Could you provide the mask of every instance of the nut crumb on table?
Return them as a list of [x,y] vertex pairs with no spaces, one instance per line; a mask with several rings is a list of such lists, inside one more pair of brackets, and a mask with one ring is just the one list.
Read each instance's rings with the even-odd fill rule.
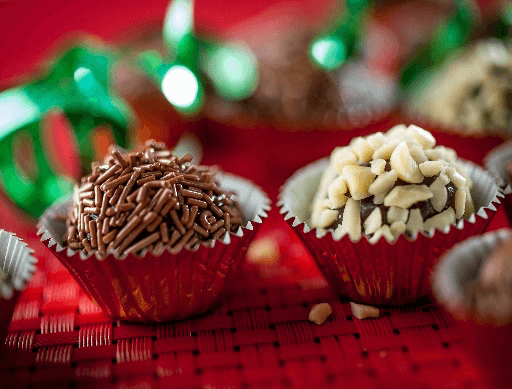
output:
[[319,304],[315,304],[312,308],[309,315],[309,320],[319,325],[323,324],[332,312],[332,310],[331,306],[327,303],[321,303]]
[[255,264],[273,264],[278,262],[280,256],[278,243],[274,239],[270,238],[263,238],[254,242],[249,246],[247,254],[247,258],[248,262]]
[[353,316],[354,316],[360,320],[367,318],[374,318],[379,317],[379,309],[375,307],[367,305],[352,303],[354,302],[350,302],[350,304]]

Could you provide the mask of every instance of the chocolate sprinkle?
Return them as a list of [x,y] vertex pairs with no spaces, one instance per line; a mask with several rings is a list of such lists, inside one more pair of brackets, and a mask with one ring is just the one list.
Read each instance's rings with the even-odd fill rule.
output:
[[82,179],[67,219],[67,237],[68,247],[89,254],[97,252],[101,257],[113,253],[121,257],[129,253],[137,254],[152,249],[154,254],[160,255],[166,247],[175,254],[185,247],[192,250],[201,242],[207,243],[223,237],[226,232],[235,232],[242,223],[242,214],[237,204],[235,195],[221,190],[215,176],[219,167],[196,166],[191,164],[192,157],[187,155],[180,159],[173,155],[161,143],[150,141],[143,152],[125,154],[114,146],[102,164],[93,163],[93,172]]

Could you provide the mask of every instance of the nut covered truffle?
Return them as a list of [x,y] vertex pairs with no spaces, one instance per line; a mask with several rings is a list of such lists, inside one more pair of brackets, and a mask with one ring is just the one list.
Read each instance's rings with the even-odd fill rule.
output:
[[178,252],[184,247],[192,250],[201,242],[208,242],[223,238],[226,232],[235,232],[244,222],[234,194],[222,190],[215,178],[216,168],[192,165],[190,154],[178,159],[160,142],[148,141],[144,150],[127,154],[113,147],[103,163],[92,163],[92,173],[82,179],[81,184],[75,188],[72,207],[67,217],[67,244],[70,249],[83,250],[84,254],[98,253],[100,257],[113,253],[119,258],[129,253],[140,254],[148,250],[159,256],[166,247],[172,252]]
[[512,122],[512,49],[496,39],[479,42],[457,53],[434,73],[429,83],[410,98],[408,104],[415,112],[450,126],[463,126],[467,133],[486,131],[490,132],[511,130]]
[[402,124],[394,127],[385,134],[379,132],[368,136],[353,139],[349,146],[335,148],[331,155],[329,164],[324,172],[317,192],[314,199],[310,223],[312,227],[335,230],[335,239],[348,234],[352,240],[358,240],[363,233],[373,243],[383,236],[390,242],[400,234],[405,233],[412,237],[419,231],[429,231],[435,228],[442,229],[473,213],[474,209],[470,191],[471,183],[462,166],[457,162],[454,150],[441,146],[436,146],[436,141],[430,132],[414,125],[406,126]]

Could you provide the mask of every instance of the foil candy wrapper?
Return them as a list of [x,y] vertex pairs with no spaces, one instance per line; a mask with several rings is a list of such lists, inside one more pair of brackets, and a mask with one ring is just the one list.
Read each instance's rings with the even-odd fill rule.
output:
[[462,161],[473,182],[472,194],[475,207],[478,211],[467,220],[461,220],[456,226],[447,226],[443,231],[435,230],[430,234],[419,232],[414,239],[401,235],[392,243],[382,238],[372,245],[364,234],[357,242],[351,241],[347,234],[336,241],[332,229],[323,233],[319,230],[310,228],[307,224],[310,217],[310,208],[322,175],[329,162],[327,157],[297,171],[281,188],[278,205],[285,220],[302,241],[331,285],[340,294],[356,302],[373,305],[401,305],[413,302],[430,294],[430,274],[439,257],[456,243],[470,236],[484,232],[495,214],[503,196],[502,192],[491,175],[473,163]]
[[217,240],[210,245],[202,244],[195,250],[183,249],[175,255],[166,249],[159,257],[147,251],[138,256],[131,254],[119,259],[112,254],[100,259],[96,254],[87,256],[64,246],[66,239],[66,225],[62,218],[54,217],[58,215],[65,215],[71,205],[71,199],[52,206],[44,214],[40,220],[38,233],[45,244],[67,269],[78,283],[105,312],[116,319],[147,322],[157,322],[182,319],[206,312],[217,302],[225,285],[240,267],[244,259],[247,248],[270,209],[271,202],[264,191],[246,179],[229,174],[218,175],[220,184],[224,189],[235,192],[246,223],[244,227],[240,227],[236,233],[226,234],[223,240]]
[[9,325],[19,296],[32,276],[36,268],[37,259],[33,255],[33,250],[28,247],[26,243],[13,234],[4,230],[0,230],[0,327],[0,345],[4,342],[7,334]]

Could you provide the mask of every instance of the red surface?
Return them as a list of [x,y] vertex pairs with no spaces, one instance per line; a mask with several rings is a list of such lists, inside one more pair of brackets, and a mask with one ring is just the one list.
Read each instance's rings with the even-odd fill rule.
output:
[[[398,388],[421,387],[483,388],[482,374],[467,352],[468,338],[448,313],[429,301],[399,309],[384,309],[378,319],[360,321],[352,317],[347,300],[338,298],[326,285],[310,257],[274,208],[257,236],[275,239],[281,250],[279,263],[258,267],[247,264],[226,300],[211,313],[192,319],[155,325],[143,325],[111,321],[86,297],[69,275],[33,235],[34,228],[28,228],[4,201],[0,207],[3,212],[0,226],[28,238],[28,243],[35,248],[42,267],[19,303],[1,359],[0,380],[7,387],[18,388],[30,385],[34,388],[58,387],[145,388],[165,388],[225,387],[240,388],[325,387]],[[229,154],[215,143],[205,143],[205,162],[215,161],[229,170],[246,176],[265,187],[274,200],[279,186],[292,171],[352,137],[372,130],[387,129],[397,118],[366,129],[347,132],[284,133],[268,130],[238,137],[232,134]],[[478,140],[438,134],[439,142],[454,146],[462,156],[480,162],[487,151],[499,144],[500,139],[488,138]],[[334,312],[324,325],[318,326],[306,320],[312,304],[329,301]],[[504,208],[500,208],[490,227],[494,229],[508,225]],[[209,136],[218,135],[217,130],[210,127]]]
[[[12,78],[24,76],[35,70],[40,62],[50,57],[69,38],[87,34],[94,34],[109,42],[120,42],[127,41],[135,30],[139,35],[145,29],[161,25],[170,0],[156,0],[144,2],[130,0],[126,1],[113,1],[91,0],[79,3],[62,0],[42,1],[36,0],[0,1],[0,51],[2,58],[0,62],[0,84]],[[289,5],[299,13],[313,20],[320,18],[328,12],[334,1],[326,0],[319,2],[312,0],[305,1],[297,0],[264,0],[249,2],[230,0],[213,1],[209,0],[196,0],[195,19],[199,30],[215,34],[221,34],[228,28],[257,15],[272,6]]]
[[509,373],[510,375],[510,360],[509,355],[512,345],[512,324],[496,327],[489,325],[478,325],[473,322],[462,323],[463,330],[469,334],[469,341],[467,344],[469,355],[475,363],[481,367],[483,378],[495,388],[505,388],[510,386]]
[[[258,235],[276,239],[281,250],[280,263],[258,267],[247,265],[227,300],[213,312],[193,319],[156,325],[148,325],[114,322],[105,317],[36,238],[34,222],[26,218],[5,199],[0,198],[0,226],[25,238],[40,260],[40,269],[19,302],[1,358],[0,386],[10,388],[86,387],[105,388],[196,388],[259,388],[305,387],[398,388],[483,388],[481,373],[464,350],[469,340],[449,315],[436,305],[428,302],[400,309],[383,310],[379,319],[360,321],[352,317],[347,301],[336,297],[320,276],[310,257],[274,208]],[[144,23],[151,25],[160,22],[168,1],[141,2],[92,0],[81,4],[60,1],[0,2],[0,54],[0,81],[29,73],[71,29],[95,33],[108,40],[122,39],[128,25]],[[344,144],[353,136],[388,127],[394,119],[366,129],[349,132],[324,131],[294,134],[265,129],[246,133],[205,123],[199,134],[205,148],[204,163],[219,163],[228,171],[253,179],[275,199],[280,185],[298,168],[329,153],[335,145]],[[257,12],[274,0],[244,3],[232,1],[208,2],[199,0],[197,18],[213,31]],[[461,157],[481,163],[483,155],[502,141],[496,138],[470,139],[438,134],[438,143],[454,147]],[[319,302],[330,302],[334,312],[324,325],[318,326],[307,321],[310,306]],[[502,207],[491,223],[490,230],[509,225]],[[315,4],[296,0],[295,4]]]

